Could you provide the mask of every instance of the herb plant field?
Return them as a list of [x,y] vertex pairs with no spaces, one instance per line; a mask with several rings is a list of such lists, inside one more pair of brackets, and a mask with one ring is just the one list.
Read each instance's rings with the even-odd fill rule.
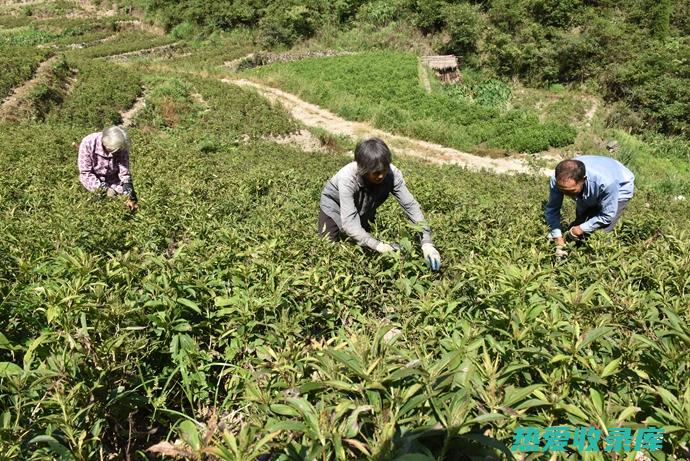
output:
[[[309,153],[265,140],[300,129],[285,111],[247,90],[187,72],[158,71],[147,60],[132,66],[92,58],[138,48],[140,35],[123,43],[71,51],[59,60],[78,72],[72,91],[48,110],[45,120],[0,123],[0,459],[49,460],[153,459],[294,460],[424,460],[509,459],[514,428],[525,426],[665,427],[664,449],[646,455],[655,460],[684,460],[690,445],[690,206],[652,186],[639,188],[614,235],[596,235],[566,259],[555,260],[542,215],[549,181],[532,175],[500,176],[394,157],[431,225],[444,267],[435,274],[424,263],[412,229],[395,203],[386,203],[379,211],[375,234],[385,241],[399,242],[405,251],[391,256],[374,255],[350,244],[331,244],[316,237],[319,195],[325,181],[352,158],[336,141],[327,153]],[[532,114],[474,104],[452,95],[426,94],[403,73],[417,65],[412,56],[375,54],[318,60],[320,66],[350,66],[352,79],[299,88],[298,82],[319,78],[314,60],[249,71],[250,75],[275,81],[355,120],[373,117],[381,127],[461,147],[493,142],[508,149],[526,132],[560,146],[571,128],[540,123]],[[113,122],[142,94],[148,104],[132,121],[131,167],[141,209],[129,214],[120,199],[102,199],[86,192],[79,182],[73,143]],[[570,449],[558,459],[635,459],[635,453],[580,453]],[[26,49],[4,45],[30,62],[37,62]],[[535,453],[524,459],[551,459],[552,453]],[[149,41],[151,47],[172,39],[164,37]],[[26,71],[7,88],[31,76]],[[357,74],[369,68],[369,80]]]
[[6,68],[0,77],[0,96],[5,97],[11,93],[12,89],[31,77],[38,67],[40,63],[47,55],[47,51],[30,48],[7,46],[0,45],[0,50],[5,61]]

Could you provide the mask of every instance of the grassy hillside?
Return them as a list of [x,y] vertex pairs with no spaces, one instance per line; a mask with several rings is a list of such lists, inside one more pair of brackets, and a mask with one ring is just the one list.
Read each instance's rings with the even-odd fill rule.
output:
[[493,0],[478,2],[442,0],[340,0],[332,3],[313,0],[211,0],[202,4],[187,0],[172,3],[155,0],[121,0],[120,4],[135,5],[176,35],[191,37],[225,30],[250,29],[256,32],[256,43],[269,48],[291,46],[308,41],[326,43],[347,50],[381,48],[457,54],[465,66],[476,68],[507,81],[515,78],[530,86],[546,88],[553,84],[585,86],[607,100],[619,104],[617,127],[639,133],[653,132],[688,137],[690,104],[690,65],[690,2],[686,0],[633,0],[624,2],[567,0]]
[[[350,120],[372,121],[375,126],[394,132],[471,151],[489,148],[501,148],[515,151],[538,152],[553,147],[563,147],[573,143],[576,131],[567,124],[551,122],[540,123],[536,111],[507,109],[506,104],[510,95],[510,88],[498,81],[492,80],[477,83],[475,88],[457,85],[427,94],[418,77],[418,57],[410,54],[379,52],[318,59],[309,59],[293,63],[269,65],[247,73],[251,77],[257,77],[332,110]],[[477,95],[469,94],[473,89]]]
[[[563,260],[555,260],[542,215],[548,187],[545,178],[472,173],[456,167],[430,165],[393,155],[409,187],[422,206],[443,259],[441,272],[432,273],[423,261],[415,233],[392,198],[379,211],[375,235],[403,246],[402,253],[383,257],[348,244],[331,244],[316,237],[319,194],[325,181],[351,158],[338,138],[329,138],[327,153],[310,153],[268,141],[301,128],[285,111],[252,92],[219,81],[223,59],[235,59],[252,46],[246,40],[185,43],[174,58],[142,56],[129,63],[110,61],[109,55],[170,42],[174,38],[114,29],[110,39],[63,51],[61,38],[50,39],[61,69],[70,69],[69,90],[37,108],[41,121],[0,122],[0,390],[0,459],[46,460],[151,459],[302,460],[375,459],[379,460],[506,459],[516,427],[592,426],[604,429],[656,426],[666,430],[662,449],[649,454],[655,460],[683,460],[690,443],[690,378],[688,372],[690,265],[690,204],[672,198],[688,175],[688,160],[674,138],[645,139],[620,132],[621,154],[642,180],[614,236],[597,235]],[[409,55],[368,54],[268,67],[248,74],[272,80],[332,108],[407,134],[419,119],[429,128],[418,135],[448,135],[453,142],[489,142],[509,131],[547,132],[549,123],[570,124],[581,134],[580,120],[563,115],[539,122],[537,109],[481,106],[483,78],[468,86],[469,95],[418,92],[414,59]],[[147,104],[131,121],[131,166],[141,208],[135,215],[127,212],[120,198],[106,199],[87,193],[79,182],[73,143],[115,121],[141,96]],[[23,44],[2,44],[26,69],[1,77],[10,90],[27,80],[44,56]],[[581,454],[571,446],[561,459],[611,459],[611,453]],[[45,22],[82,9],[65,1]],[[367,79],[360,76],[374,61],[386,64]],[[22,19],[14,13],[0,16],[0,25]],[[574,216],[572,203],[566,203],[564,221]],[[553,453],[537,453],[528,459],[548,459]],[[312,83],[323,77],[322,94]],[[349,80],[324,78],[349,74]]]

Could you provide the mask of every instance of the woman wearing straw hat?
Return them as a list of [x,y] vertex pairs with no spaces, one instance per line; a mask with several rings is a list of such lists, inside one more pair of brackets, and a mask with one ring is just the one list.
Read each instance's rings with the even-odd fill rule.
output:
[[87,135],[81,142],[78,152],[78,164],[80,175],[80,181],[85,188],[92,192],[104,192],[107,196],[126,195],[128,199],[126,205],[132,211],[138,210],[137,197],[133,185],[129,167],[129,150],[130,144],[128,134],[122,127],[112,126],[101,131]]

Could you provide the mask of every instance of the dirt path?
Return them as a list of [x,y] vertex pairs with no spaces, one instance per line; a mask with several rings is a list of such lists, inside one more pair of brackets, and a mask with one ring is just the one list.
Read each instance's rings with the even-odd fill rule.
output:
[[123,127],[128,127],[132,125],[134,119],[137,115],[146,105],[145,95],[140,95],[134,103],[131,108],[126,111],[121,113],[122,123]]
[[587,99],[592,103],[592,105],[585,115],[585,119],[590,123],[593,119],[598,109],[598,101],[596,98],[592,97]]
[[287,109],[295,119],[309,127],[321,128],[335,135],[343,135],[355,138],[373,136],[382,137],[396,153],[425,160],[436,164],[452,164],[476,171],[486,170],[503,174],[527,173],[550,174],[551,170],[532,168],[526,161],[516,158],[497,159],[477,156],[432,143],[393,134],[377,129],[366,123],[348,121],[320,107],[302,100],[296,96],[274,88],[246,80],[223,79],[224,82],[246,88],[252,88],[272,102],[278,102]]
[[301,150],[305,152],[327,152],[326,147],[322,145],[319,139],[314,136],[311,132],[305,129],[299,130],[299,132],[284,136],[265,136],[264,139],[268,141],[283,145],[291,145],[296,146]]
[[21,105],[26,96],[37,84],[40,81],[50,73],[51,67],[57,60],[57,56],[53,56],[40,64],[34,74],[33,77],[14,89],[12,93],[3,101],[0,107],[0,119],[3,119],[17,110]]
[[81,10],[67,14],[67,18],[99,18],[112,17],[116,15],[117,11],[115,7],[111,7],[110,9],[103,9],[98,7],[93,3],[89,0],[77,0],[76,3]]
[[131,20],[122,20],[117,22],[118,29],[119,31],[132,30],[139,30],[151,33],[157,35],[162,36],[166,35],[165,29],[159,26],[145,22],[139,19],[133,19]]
[[140,57],[148,57],[153,54],[160,56],[174,54],[181,46],[179,42],[169,44],[141,49],[129,52],[118,54],[105,56],[96,59],[103,59],[119,61],[126,61],[131,58]]
[[46,3],[46,0],[23,0],[19,1],[15,0],[0,0],[0,6],[21,6],[39,4]]

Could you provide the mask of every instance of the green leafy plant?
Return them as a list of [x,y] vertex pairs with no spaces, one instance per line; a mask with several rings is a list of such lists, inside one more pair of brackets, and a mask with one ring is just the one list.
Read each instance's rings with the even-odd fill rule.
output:
[[[195,56],[180,58],[164,72],[154,66],[88,60],[88,48],[68,54],[64,62],[80,71],[71,93],[41,123],[28,118],[0,123],[0,451],[7,458],[87,460],[123,456],[135,459],[182,456],[192,459],[452,459],[458,452],[477,459],[505,459],[517,426],[595,425],[600,428],[662,426],[666,429],[663,450],[650,455],[656,459],[684,459],[690,442],[688,359],[690,220],[686,200],[670,200],[649,160],[655,151],[667,150],[667,171],[681,172],[685,146],[679,139],[650,139],[643,149],[632,135],[621,136],[621,152],[641,175],[636,196],[613,235],[595,235],[565,260],[555,259],[542,219],[546,178],[476,173],[394,157],[432,227],[444,263],[441,272],[431,272],[423,261],[415,227],[410,226],[392,199],[379,209],[375,234],[404,248],[400,253],[382,257],[350,244],[321,241],[315,231],[319,194],[325,181],[351,158],[352,142],[317,134],[337,155],[309,153],[265,140],[300,129],[286,111],[254,93],[192,72]],[[451,91],[417,99],[416,72],[406,73],[413,56],[373,54],[295,64],[295,75],[312,82],[328,71],[314,100],[331,97],[355,118],[377,117],[381,125],[470,145],[493,140],[505,148],[530,150],[565,142],[574,134],[561,124],[540,123],[533,112],[483,106]],[[112,122],[141,94],[143,83],[148,108],[140,113],[131,129],[131,168],[142,208],[132,216],[119,201],[90,194],[79,184],[72,143]],[[199,66],[218,64],[218,43],[199,53]],[[487,99],[501,102],[503,86],[486,82]],[[168,124],[163,116],[166,101],[174,105],[179,122]],[[383,71],[363,80],[361,70],[380,60]],[[27,48],[11,48],[20,61],[38,62]],[[5,79],[13,86],[31,74],[22,70]],[[485,80],[468,76],[466,89],[476,90]],[[132,42],[114,44],[108,53],[132,46]],[[241,54],[247,45],[243,41],[227,53]],[[575,212],[570,202],[564,205],[565,220]],[[60,60],[53,72],[67,71]],[[385,75],[394,83],[380,87]]]

